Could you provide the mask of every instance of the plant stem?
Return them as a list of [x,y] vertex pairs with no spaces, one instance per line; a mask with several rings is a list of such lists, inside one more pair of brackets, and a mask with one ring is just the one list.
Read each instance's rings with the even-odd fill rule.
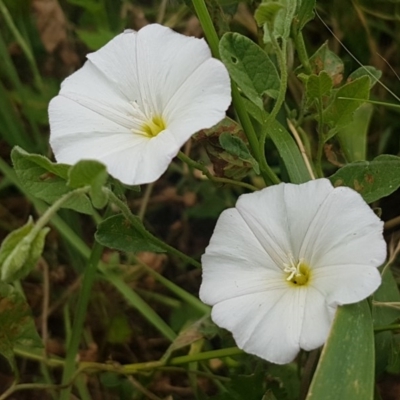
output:
[[183,152],[179,152],[178,157],[181,161],[185,163],[191,167],[199,170],[210,180],[217,183],[229,184],[249,189],[249,190],[254,191],[258,190],[258,188],[252,185],[247,183],[234,180],[227,178],[217,177],[211,174],[207,167],[195,161],[189,157],[184,154]]
[[400,331],[400,324],[391,324],[393,325],[379,326],[375,328],[374,327],[374,332],[377,333],[385,331],[392,331],[396,330]]
[[[99,262],[103,251],[103,246],[96,242],[94,243],[84,274],[81,288],[76,309],[76,312],[72,329],[71,339],[68,344],[62,380],[62,384],[66,384],[71,381],[71,378],[75,370],[75,365],[84,324],[92,287],[96,276],[97,268]],[[71,386],[67,386],[60,394],[60,400],[69,400],[70,396]],[[105,218],[110,212],[110,206],[105,213]]]
[[[271,27],[269,27],[270,34],[272,47],[273,47],[277,56],[280,72],[280,86],[278,96],[275,102],[274,106],[265,122],[265,126],[268,126],[276,117],[284,102],[287,88],[287,84],[288,76],[286,62],[286,51],[287,44],[286,40],[282,39],[282,48],[280,47],[278,42],[274,35]],[[268,129],[264,129],[261,136],[260,141],[260,147],[262,152],[262,156],[260,160],[260,168],[262,167],[266,168],[268,166],[265,154],[265,146]],[[275,183],[279,183],[279,179],[278,182],[272,182]]]
[[[268,165],[266,161],[262,164],[261,160],[265,157],[261,154],[264,150],[263,146],[260,148],[259,142],[253,126],[241,99],[238,89],[233,81],[231,81],[232,97],[232,102],[241,124],[249,143],[251,151],[255,159],[259,162],[261,175],[266,183],[272,182],[275,183],[279,183],[279,179]],[[194,0],[192,2],[208,42],[212,52],[213,56],[220,59],[219,44],[219,39],[206,5],[204,0]]]
[[197,268],[201,268],[201,264],[197,261],[164,242],[153,235],[148,231],[144,227],[139,219],[132,214],[128,206],[115,195],[111,190],[107,188],[103,188],[109,197],[110,201],[116,205],[120,210],[127,220],[133,225],[135,229],[143,235],[150,241],[160,247],[164,249],[171,254],[176,256],[188,263]]
[[301,31],[298,32],[293,34],[296,50],[300,61],[307,75],[312,73],[311,63],[310,65],[309,59],[305,45],[303,36]]

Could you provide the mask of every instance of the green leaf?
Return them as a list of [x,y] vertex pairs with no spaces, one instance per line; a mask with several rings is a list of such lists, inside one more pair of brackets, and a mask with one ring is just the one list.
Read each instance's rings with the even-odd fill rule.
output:
[[374,109],[371,104],[365,103],[360,106],[353,114],[353,121],[338,130],[336,138],[338,139],[342,150],[348,162],[361,161],[366,159],[367,145],[367,137],[369,126]]
[[[289,39],[291,27],[294,16],[296,10],[297,2],[296,0],[277,0],[275,1],[267,0],[265,4],[273,4],[271,7],[277,9],[279,6],[280,10],[277,10],[273,20],[273,27],[272,33],[275,38]],[[264,34],[263,39],[264,43],[269,43],[271,40],[271,34],[268,28],[268,22],[264,26]]]
[[370,88],[374,86],[376,83],[382,76],[382,72],[374,67],[372,66],[363,66],[351,73],[347,80],[349,82],[353,81],[359,78],[364,76],[368,76],[370,79]]
[[271,26],[274,26],[276,16],[277,16],[278,12],[284,8],[285,8],[283,5],[276,2],[268,2],[266,3],[261,3],[257,9],[254,16],[258,26],[262,26],[265,24],[271,24]]
[[[98,242],[104,246],[122,251],[135,253],[145,251],[160,253],[165,251],[164,249],[152,243],[140,232],[131,224],[125,218],[121,213],[110,217],[101,222],[98,226],[97,232],[95,233],[95,237]],[[141,225],[139,218],[135,217],[138,221]]]
[[321,71],[325,71],[332,79],[333,85],[336,86],[342,81],[343,77],[344,65],[342,61],[336,54],[329,50],[327,42],[326,41],[310,58],[310,63],[312,71],[315,75],[319,75]]
[[219,141],[223,149],[242,160],[250,162],[253,167],[254,171],[258,174],[260,174],[259,164],[250,153],[248,148],[242,139],[227,132],[224,132],[219,137]]
[[108,198],[102,189],[106,182],[108,177],[106,166],[98,161],[90,160],[82,160],[70,168],[69,173],[69,179],[67,183],[71,188],[79,188],[87,186],[90,186],[90,191],[89,193],[93,203],[96,208],[103,208],[107,203]]
[[[69,165],[53,163],[44,156],[34,154],[30,154],[18,147],[13,148],[11,155],[15,171],[22,185],[26,191],[34,196],[51,204],[56,201],[62,196],[71,190],[66,184],[68,176]],[[65,208],[69,208],[82,213],[89,214],[93,214],[93,209],[90,200],[86,195],[82,195],[73,197],[62,205]]]
[[0,248],[1,281],[12,282],[18,279],[21,279],[28,275],[36,265],[43,250],[46,236],[50,229],[46,227],[40,230],[36,235],[32,236],[31,233],[34,226],[32,218],[30,217],[25,225],[11,232],[3,241]]
[[[372,314],[375,328],[377,327],[391,324],[400,318],[400,308],[392,307],[388,303],[400,303],[400,296],[399,289],[391,271],[390,268],[387,268],[382,276],[382,283],[373,296],[373,301]],[[389,331],[384,331],[382,332],[378,332],[375,336],[376,370],[376,374],[379,375],[385,371],[391,361],[393,348],[393,333]],[[380,304],[375,304],[376,301]]]
[[363,102],[369,98],[370,84],[370,79],[368,76],[364,76],[346,84],[337,91],[333,100],[329,106],[324,110],[323,115],[324,120],[332,129],[325,138],[326,141],[335,134],[337,130],[347,125],[352,122],[354,113],[363,103]]
[[321,71],[318,75],[313,74],[308,77],[306,83],[306,94],[307,98],[310,103],[316,100],[318,100],[322,106],[322,100],[323,96],[329,95],[333,85],[332,79],[325,71]]
[[368,300],[359,303],[339,307],[328,339],[325,344],[307,396],[306,400],[335,400],[340,399],[363,400],[374,400],[374,341],[372,321]]
[[90,50],[95,51],[99,49],[109,42],[112,39],[116,36],[116,33],[105,29],[101,28],[95,31],[91,31],[82,29],[76,29],[75,31],[79,38]]
[[43,348],[41,340],[36,331],[34,322],[31,316],[30,309],[23,296],[19,293],[10,285],[0,282],[0,352],[8,361],[14,370],[16,367],[13,350],[15,345],[23,345],[32,348]]
[[268,113],[258,108],[248,100],[244,99],[245,106],[250,115],[261,125],[261,129],[267,130],[268,136],[273,142],[277,149],[289,174],[290,180],[293,183],[303,183],[310,180],[310,176],[300,152],[293,138],[290,134],[278,121],[274,120],[272,121],[266,126],[265,122],[268,117]]
[[367,203],[371,203],[381,198],[389,195],[400,187],[400,158],[392,155],[380,155],[370,162],[366,161],[362,161],[351,163],[341,168],[329,178],[334,186],[348,186],[359,192]]
[[252,41],[246,37],[237,33],[227,32],[221,39],[219,46],[221,58],[228,70],[232,78],[238,85],[245,95],[260,108],[263,108],[262,94],[266,94],[273,98],[277,97],[279,90],[279,76],[275,66],[267,54],[257,45]]
[[298,6],[298,9],[294,18],[294,24],[296,28],[297,32],[298,31],[302,30],[306,23],[313,19],[314,19],[315,15],[313,9],[315,8],[316,4],[316,0],[300,0],[300,6]]

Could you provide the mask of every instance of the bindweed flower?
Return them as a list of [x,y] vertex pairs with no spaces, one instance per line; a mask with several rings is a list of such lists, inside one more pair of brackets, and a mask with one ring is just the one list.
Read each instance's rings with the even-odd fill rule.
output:
[[154,24],[142,28],[139,32],[127,31],[117,36],[98,51],[87,56],[88,60],[83,67],[64,81],[59,94],[50,102],[49,113],[51,133],[50,144],[58,162],[73,164],[83,159],[97,160],[106,165],[109,173],[124,183],[133,185],[153,182],[160,177],[180,148],[196,131],[211,127],[224,118],[225,112],[231,101],[229,76],[225,67],[220,61],[212,58],[209,48],[204,40],[182,35],[160,25]]
[[202,258],[203,268],[203,279],[200,291],[202,301],[212,306],[212,319],[218,325],[231,331],[238,346],[245,351],[275,363],[282,364],[292,361],[300,349],[311,350],[321,346],[327,338],[337,306],[361,301],[374,292],[382,281],[377,267],[385,261],[386,247],[382,234],[383,224],[357,192],[345,187],[334,188],[328,179],[318,179],[301,185],[281,184],[254,193],[241,195],[235,207],[224,211],[219,218],[210,242]]

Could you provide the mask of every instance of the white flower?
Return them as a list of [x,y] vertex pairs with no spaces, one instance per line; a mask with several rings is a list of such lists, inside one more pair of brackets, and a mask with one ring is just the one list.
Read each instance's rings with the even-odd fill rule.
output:
[[359,302],[374,292],[381,283],[381,277],[377,268],[385,261],[386,247],[382,234],[383,224],[357,192],[345,187],[333,188],[328,179],[320,179],[299,185],[281,184],[253,193],[240,196],[235,208],[228,209],[221,214],[210,242],[202,258],[203,268],[203,279],[200,291],[202,301],[212,306],[212,319],[218,325],[231,331],[238,346],[247,352],[281,365],[292,361],[300,349],[311,350],[321,346],[327,338],[337,305]]
[[59,95],[52,100],[49,107],[49,113],[51,132],[50,143],[58,162],[72,164],[83,159],[93,159],[104,163],[112,176],[127,184],[139,184],[152,182],[159,178],[184,143],[198,130],[211,127],[224,118],[225,112],[231,101],[229,76],[223,64],[212,57],[209,48],[204,40],[184,36],[160,25],[154,24],[142,28],[139,32],[127,31],[117,36],[101,49],[87,56],[88,60],[83,67],[63,82]]

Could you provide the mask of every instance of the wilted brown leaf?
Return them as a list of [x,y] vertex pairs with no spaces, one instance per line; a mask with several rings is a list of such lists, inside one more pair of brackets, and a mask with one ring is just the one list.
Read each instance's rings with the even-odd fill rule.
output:
[[68,41],[67,32],[67,22],[64,13],[57,0],[32,0],[32,7],[35,13],[37,27],[43,44],[48,53],[53,53],[58,49],[63,62],[68,65],[78,65],[79,61],[78,57]]

